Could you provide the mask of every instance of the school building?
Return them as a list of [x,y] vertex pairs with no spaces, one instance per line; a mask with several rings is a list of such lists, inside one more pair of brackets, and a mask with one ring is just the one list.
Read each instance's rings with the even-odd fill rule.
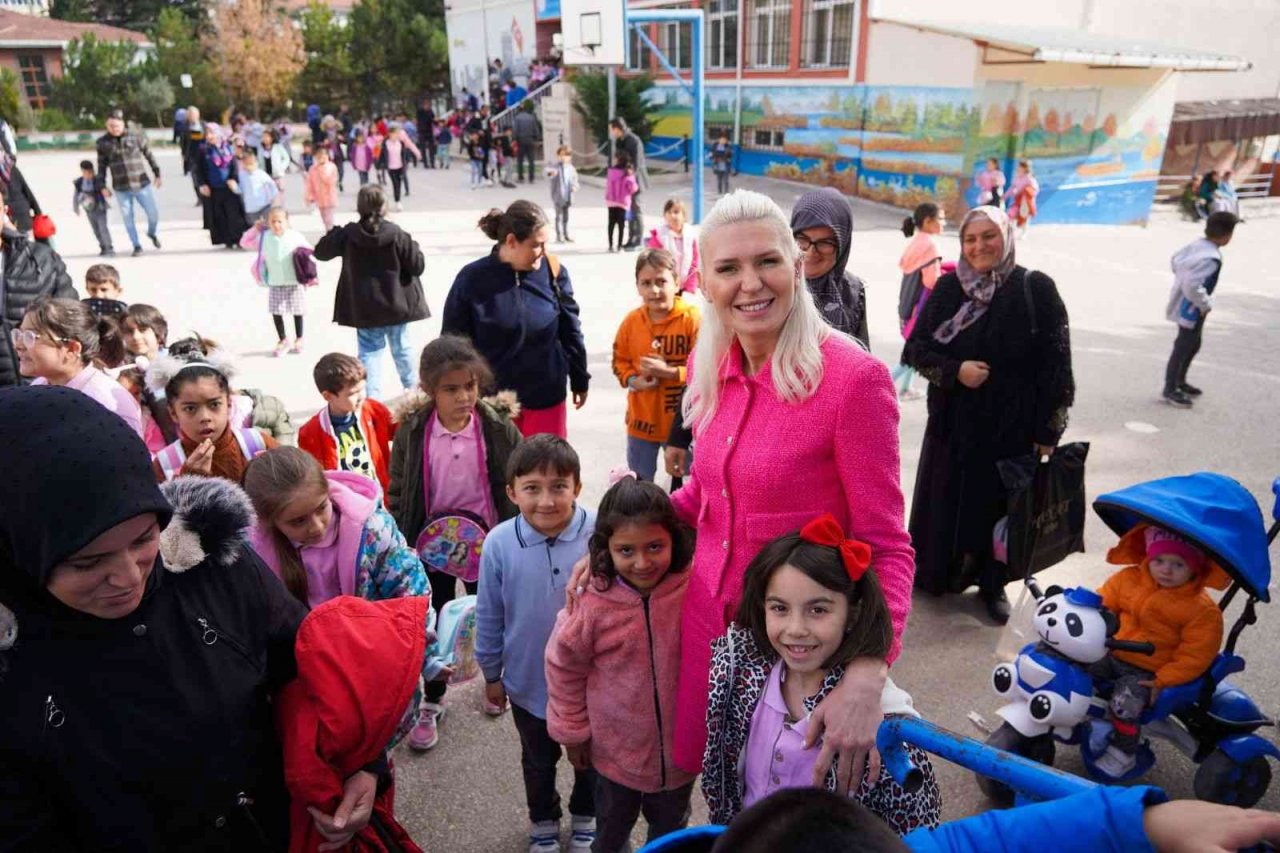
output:
[[[1272,169],[1280,125],[1280,60],[1269,41],[1280,22],[1280,5],[1237,0],[1153,0],[1144,4],[1081,0],[1028,3],[1017,0],[991,0],[978,6],[938,0],[630,0],[633,8],[701,8],[705,14],[707,139],[726,134],[738,145],[737,170],[824,186],[909,209],[922,200],[941,200],[954,218],[977,199],[973,176],[994,156],[1010,176],[1018,159],[1030,159],[1041,186],[1038,222],[1139,223],[1147,221],[1157,191],[1193,169],[1232,168],[1240,175]],[[691,101],[633,32],[626,73],[650,73],[658,83],[651,92],[652,152],[675,160],[690,129]],[[690,68],[691,39],[686,24],[649,25],[648,34],[677,69]],[[556,0],[537,0],[530,12],[540,36],[558,26]]]

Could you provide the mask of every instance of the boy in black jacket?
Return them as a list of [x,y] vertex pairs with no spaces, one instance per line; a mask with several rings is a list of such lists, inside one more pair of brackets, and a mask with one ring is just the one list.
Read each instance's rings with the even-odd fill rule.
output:
[[115,255],[107,223],[108,203],[103,190],[105,184],[97,177],[93,162],[83,159],[80,163],[80,176],[74,180],[73,210],[78,216],[83,208],[85,212],[100,248],[99,256],[110,257]]

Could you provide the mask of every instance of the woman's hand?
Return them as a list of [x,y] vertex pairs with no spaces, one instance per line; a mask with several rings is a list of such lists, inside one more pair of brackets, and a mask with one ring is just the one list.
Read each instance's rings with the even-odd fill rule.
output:
[[328,842],[317,847],[318,851],[336,851],[345,848],[354,836],[366,827],[372,814],[377,786],[377,776],[362,769],[346,780],[342,800],[332,816],[324,814],[312,806],[307,807],[317,831]]
[[574,564],[566,589],[566,597],[565,610],[571,615],[575,608],[578,600],[585,591],[590,569],[590,555],[584,555]]
[[576,391],[572,393],[574,409],[580,409],[584,406],[588,396],[588,391],[585,390],[580,392]]
[[669,446],[665,448],[664,455],[665,468],[668,475],[675,477],[684,477],[687,473],[687,468],[688,450],[681,448]]
[[199,446],[192,451],[183,462],[179,473],[183,475],[212,476],[212,464],[214,453],[214,442],[210,439],[205,439]]
[[985,383],[989,376],[989,366],[986,362],[969,360],[962,362],[957,376],[958,382],[971,389],[977,389]]
[[814,709],[805,743],[806,748],[812,746],[821,736],[823,743],[813,774],[813,786],[823,788],[833,759],[838,756],[837,771],[837,793],[843,795],[857,789],[865,770],[873,785],[880,775],[880,757],[875,745],[878,728],[884,717],[881,707],[881,699],[888,671],[888,665],[882,659],[862,657],[856,659],[849,664],[839,685]]
[[198,191],[201,196],[208,197],[211,195],[211,190],[210,186],[206,184],[199,187]]

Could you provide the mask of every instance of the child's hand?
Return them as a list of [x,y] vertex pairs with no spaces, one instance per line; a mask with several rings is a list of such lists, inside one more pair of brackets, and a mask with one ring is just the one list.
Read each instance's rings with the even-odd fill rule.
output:
[[211,194],[211,188],[207,185],[201,185],[198,190],[200,195],[204,197],[209,197]]
[[584,743],[575,745],[567,745],[565,749],[569,760],[574,769],[578,771],[586,771],[591,767],[590,746],[590,741]]
[[1183,800],[1158,804],[1144,810],[1143,826],[1148,840],[1155,849],[1164,853],[1201,852],[1226,853],[1265,842],[1280,843],[1280,815],[1253,809],[1248,810],[1193,800]]
[[661,357],[651,355],[642,357],[640,363],[642,372],[646,375],[660,379],[676,379],[679,374],[678,369],[670,366]]
[[496,707],[505,710],[508,702],[507,696],[504,685],[501,681],[485,684],[485,696],[487,702]]
[[210,439],[206,439],[184,460],[179,473],[183,475],[212,476],[212,464],[214,453],[214,442]]
[[1138,685],[1150,689],[1150,697],[1148,701],[1148,706],[1155,704],[1160,694],[1162,689],[1155,680],[1138,681]]
[[590,555],[583,555],[573,566],[566,590],[566,602],[565,609],[571,615],[579,599],[585,591],[590,569]]
[[647,375],[639,375],[631,377],[628,381],[629,386],[632,390],[641,391],[650,390],[658,387],[659,381],[656,377]]
[[455,673],[455,668],[451,666],[446,666],[431,680],[435,682],[447,682]]

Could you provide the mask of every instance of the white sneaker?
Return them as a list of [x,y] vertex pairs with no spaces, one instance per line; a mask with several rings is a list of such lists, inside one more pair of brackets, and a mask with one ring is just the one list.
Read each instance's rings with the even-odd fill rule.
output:
[[395,212],[402,212],[403,208],[401,202],[396,202],[394,205]]
[[558,821],[542,821],[531,825],[529,833],[529,853],[559,853],[560,849],[559,838],[560,827]]
[[1136,764],[1135,756],[1124,752],[1113,746],[1109,746],[1105,752],[1095,760],[1094,764],[1097,769],[1113,779],[1119,779],[1132,770]]
[[571,828],[572,832],[569,851],[590,851],[596,837],[596,817],[571,816]]

